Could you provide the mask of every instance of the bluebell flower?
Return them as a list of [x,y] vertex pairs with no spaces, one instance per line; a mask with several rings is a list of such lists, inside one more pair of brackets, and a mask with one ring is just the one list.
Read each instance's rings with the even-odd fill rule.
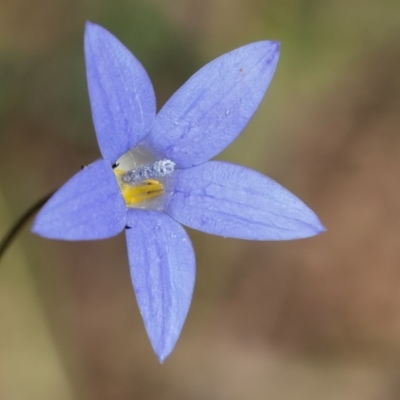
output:
[[195,257],[190,239],[181,224],[210,234],[253,240],[284,240],[310,237],[325,230],[318,218],[303,202],[270,178],[247,168],[229,163],[209,160],[230,144],[242,131],[258,107],[274,74],[279,55],[279,43],[269,41],[256,42],[237,49],[217,58],[199,70],[175,93],[156,115],[156,103],[152,84],[142,65],[114,36],[98,25],[87,23],[84,42],[88,87],[93,119],[102,158],[83,168],[57,191],[37,215],[32,231],[46,238],[69,240],[91,240],[111,237],[125,230],[131,276],[140,311],[153,348],[162,363],[175,346],[190,306],[195,278]]

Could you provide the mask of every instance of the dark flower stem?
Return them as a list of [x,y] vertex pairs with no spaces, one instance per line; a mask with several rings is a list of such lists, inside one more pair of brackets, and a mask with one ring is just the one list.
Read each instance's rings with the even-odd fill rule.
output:
[[45,196],[31,206],[15,223],[6,234],[3,238],[0,243],[0,260],[6,250],[10,245],[16,236],[24,226],[29,219],[46,203],[49,198],[53,195],[54,191],[49,194]]

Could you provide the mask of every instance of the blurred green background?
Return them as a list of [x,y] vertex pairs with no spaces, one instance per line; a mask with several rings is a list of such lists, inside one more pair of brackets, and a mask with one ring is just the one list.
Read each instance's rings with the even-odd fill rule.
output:
[[27,227],[0,261],[0,400],[204,399],[395,400],[400,398],[400,6],[399,0],[65,0],[0,0],[0,236],[26,208],[99,156],[87,96],[82,43],[85,19],[98,23],[110,30],[141,60],[152,80],[160,106],[194,71],[218,55],[252,41],[267,39],[281,40],[281,56],[276,75],[258,111],[241,137],[217,158],[250,166],[272,177],[301,197],[321,218],[329,231],[318,237],[294,242],[251,242],[214,237],[190,230],[197,256],[197,281],[191,310],[176,349],[163,365],[159,364],[148,342],[131,287],[124,236],[97,242],[70,243],[46,240],[32,235]]

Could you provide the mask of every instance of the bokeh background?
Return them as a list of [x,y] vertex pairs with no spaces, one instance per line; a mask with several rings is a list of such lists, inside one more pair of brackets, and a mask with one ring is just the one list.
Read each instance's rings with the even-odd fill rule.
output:
[[153,81],[159,106],[199,67],[222,53],[252,41],[267,39],[281,40],[281,57],[276,74],[261,106],[241,137],[217,158],[250,166],[272,177],[298,195],[319,215],[329,231],[317,237],[293,242],[252,242],[219,238],[190,230],[197,256],[197,281],[191,310],[176,349],[163,365],[159,364],[146,337],[130,281],[124,236],[97,242],[67,243],[34,237],[27,226],[0,262],[0,399],[81,400],[126,399],[223,400],[227,399],[396,400],[400,397],[400,1],[391,0],[0,0],[0,232],[1,236],[30,205],[55,188],[86,164],[99,157],[87,96],[82,43],[85,19],[100,23],[115,34],[142,62]]

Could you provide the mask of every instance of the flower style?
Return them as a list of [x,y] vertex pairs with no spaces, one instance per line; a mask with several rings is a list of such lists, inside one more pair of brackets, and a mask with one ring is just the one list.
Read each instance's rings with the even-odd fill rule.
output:
[[195,258],[190,239],[181,224],[207,233],[229,237],[256,240],[287,240],[313,236],[325,230],[317,216],[300,200],[280,185],[262,174],[238,165],[209,160],[231,143],[242,131],[258,107],[272,78],[279,56],[279,44],[271,41],[256,42],[237,49],[217,58],[199,70],[177,91],[156,115],[155,95],[150,80],[141,64],[117,39],[102,27],[88,22],[85,33],[85,52],[88,87],[93,119],[102,158],[82,169],[57,191],[37,215],[32,231],[47,238],[69,240],[91,240],[111,237],[126,229],[129,264],[134,289],[143,320],[152,345],[161,362],[171,353],[179,336],[191,302],[195,278]]

